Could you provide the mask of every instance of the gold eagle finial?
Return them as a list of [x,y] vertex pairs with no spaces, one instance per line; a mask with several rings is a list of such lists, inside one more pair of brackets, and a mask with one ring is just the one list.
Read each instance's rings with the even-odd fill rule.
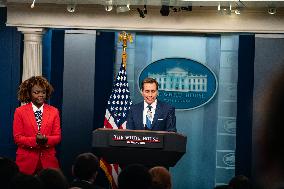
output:
[[126,52],[127,44],[128,40],[131,44],[133,42],[132,35],[129,33],[127,33],[124,31],[119,34],[119,38],[118,42],[122,42],[123,51],[122,54],[122,62],[125,68],[126,68],[127,53]]

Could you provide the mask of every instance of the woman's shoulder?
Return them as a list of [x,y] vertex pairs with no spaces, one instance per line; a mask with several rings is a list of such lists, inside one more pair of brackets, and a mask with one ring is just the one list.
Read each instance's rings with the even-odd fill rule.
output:
[[32,108],[31,103],[27,103],[27,104],[22,105],[16,108],[16,111],[25,111],[29,108]]
[[49,110],[50,111],[58,111],[58,109],[57,108],[53,106],[48,104],[44,104],[44,108]]

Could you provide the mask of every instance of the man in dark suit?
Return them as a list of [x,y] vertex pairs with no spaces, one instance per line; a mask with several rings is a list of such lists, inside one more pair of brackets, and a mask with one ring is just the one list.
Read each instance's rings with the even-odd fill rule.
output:
[[157,100],[158,90],[158,83],[155,79],[151,78],[147,78],[142,81],[141,88],[141,93],[144,99],[144,101],[137,104],[131,106],[128,114],[126,128],[133,130],[142,130],[163,131],[169,131],[176,132],[176,125],[175,108],[167,104]]

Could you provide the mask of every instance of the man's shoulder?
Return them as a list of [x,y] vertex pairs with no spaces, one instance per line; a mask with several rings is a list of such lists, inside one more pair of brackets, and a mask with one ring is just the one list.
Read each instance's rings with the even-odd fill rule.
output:
[[168,108],[171,109],[175,107],[165,102],[158,100],[157,103],[158,106],[165,108]]
[[136,108],[142,106],[143,106],[144,101],[143,103],[143,101],[135,104],[133,104],[131,106],[131,108]]

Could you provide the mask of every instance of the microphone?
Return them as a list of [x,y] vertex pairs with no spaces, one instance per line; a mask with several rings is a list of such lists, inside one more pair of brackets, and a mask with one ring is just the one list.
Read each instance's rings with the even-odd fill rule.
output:
[[33,0],[33,3],[31,4],[31,8],[34,8],[35,2],[37,0]]

